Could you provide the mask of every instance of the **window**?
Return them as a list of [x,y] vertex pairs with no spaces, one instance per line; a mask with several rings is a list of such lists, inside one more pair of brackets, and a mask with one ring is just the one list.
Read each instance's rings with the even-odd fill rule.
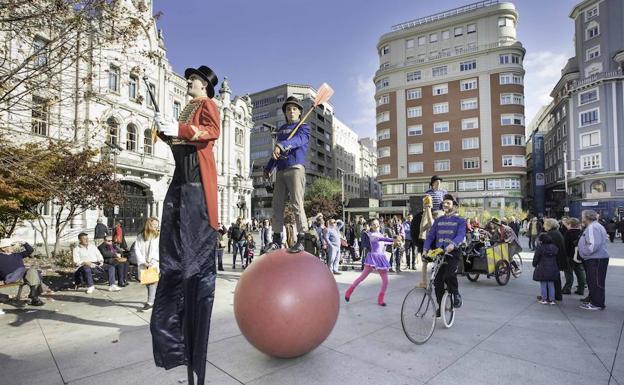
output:
[[461,100],[461,110],[468,110],[477,109],[478,107],[478,102],[476,98],[471,98],[473,99],[465,99]]
[[475,33],[477,31],[477,27],[476,24],[468,24],[467,27],[467,34]]
[[443,171],[450,171],[450,160],[439,160],[434,162],[434,171],[438,172]]
[[501,125],[524,125],[524,115],[520,114],[502,114],[501,117]]
[[116,120],[115,118],[111,117],[107,119],[107,126],[108,130],[107,137],[107,141],[112,144],[119,144],[119,124]]
[[616,179],[616,191],[619,192],[623,192],[624,190],[624,179]]
[[448,101],[443,103],[438,103],[433,105],[433,114],[437,114],[448,113],[449,109]]
[[524,136],[522,135],[506,134],[501,136],[501,145],[504,146],[523,146],[525,145]]
[[[464,158],[462,162],[463,164],[463,169],[478,169],[480,166],[480,159],[479,157],[475,157],[473,158]],[[483,181],[481,181],[482,183],[483,185]]]
[[381,56],[384,56],[390,53],[390,46],[388,45],[386,45],[382,47],[380,53],[381,51]]
[[408,72],[406,75],[407,80],[408,82],[412,81],[416,81],[421,79],[421,71],[414,71],[412,72]]
[[514,64],[520,64],[521,60],[521,59],[520,55],[514,54],[512,54],[511,57],[511,62]]
[[414,39],[410,39],[406,40],[406,41],[405,45],[407,49],[414,48]]
[[139,82],[138,78],[134,76],[130,76],[129,79],[129,84],[128,95],[129,99],[133,100],[137,100],[139,86]]
[[423,162],[409,162],[408,165],[408,172],[411,173],[422,173],[424,170],[423,166]]
[[443,122],[435,122],[433,125],[433,132],[436,133],[444,133],[449,132],[449,122],[447,121]]
[[600,29],[599,24],[595,21],[591,21],[593,22],[590,22],[586,29],[585,34],[585,40],[588,40],[593,38],[599,35],[600,33]]
[[502,93],[504,94],[500,94],[500,104],[502,105],[515,104],[520,105],[524,105],[524,98],[522,94],[514,93]]
[[389,111],[385,111],[377,114],[377,121],[378,125],[380,123],[386,122],[390,120],[390,113]]
[[594,131],[586,133],[580,135],[580,140],[581,148],[587,148],[601,145],[600,131]]
[[498,22],[498,26],[501,27],[514,27],[514,25],[515,23],[513,18],[509,17],[499,17]]
[[455,54],[458,55],[463,53],[464,51],[464,47],[462,46],[455,46]]
[[598,15],[599,13],[598,5],[595,5],[595,6],[589,9],[584,12],[585,16],[585,21],[587,21],[592,18]]
[[390,157],[390,147],[380,147],[378,150],[378,158]]
[[437,59],[439,55],[437,50],[431,50],[429,56],[430,60],[432,60]]
[[478,149],[479,147],[479,139],[478,137],[475,137],[471,138],[464,138],[462,141],[462,149],[465,150],[474,149]]
[[418,99],[422,97],[422,93],[420,88],[415,88],[417,89],[413,89],[407,90],[407,100],[411,100]]
[[[466,181],[458,181],[458,191],[483,191],[484,189],[484,180],[470,180]],[[478,158],[476,158],[477,160],[478,162]],[[467,159],[463,160],[466,161]],[[477,167],[474,168],[478,168],[478,165]]]
[[390,103],[389,102],[389,96],[390,95],[386,94],[381,96],[377,99],[377,106],[378,106]]
[[438,41],[438,37],[437,33],[434,33],[429,35],[429,41],[430,43],[434,43]]
[[579,99],[579,105],[582,105],[597,101],[599,100],[599,93],[598,88],[595,88],[581,93],[580,92],[578,97]]
[[447,57],[451,56],[451,53],[450,48],[445,48],[441,50],[440,56],[443,57]]
[[508,63],[516,64],[520,64],[521,60],[521,59],[520,55],[514,54],[501,54],[503,55],[499,55],[499,60],[500,64],[510,64]]
[[144,136],[143,149],[144,153],[147,154],[151,155],[153,154],[152,133],[150,129],[146,129],[144,132]]
[[410,125],[412,126],[408,126],[408,136],[418,136],[422,135],[423,131],[422,130],[422,125]]
[[136,151],[137,147],[137,131],[136,126],[132,125],[134,124],[130,124],[127,126],[126,137],[126,150],[131,151]]
[[48,40],[38,36],[34,38],[33,43],[34,66],[39,67],[44,66],[48,64],[48,48],[47,50]]
[[455,27],[454,30],[454,35],[455,37],[462,36],[463,34],[463,27]]
[[110,64],[109,71],[109,84],[108,86],[111,91],[119,92],[119,87],[120,71],[119,67],[114,66]]
[[31,113],[32,133],[40,135],[46,136],[48,135],[49,119],[49,109],[48,102],[46,99],[36,96],[32,96],[32,109]]
[[599,123],[600,121],[599,114],[599,110],[600,109],[596,108],[591,110],[582,112],[579,115],[580,125],[583,126],[587,126],[593,124]]
[[463,80],[460,82],[460,90],[463,91],[467,91],[477,89],[477,79],[475,78],[471,79]]
[[383,130],[379,130],[377,134],[377,140],[381,140],[390,139],[390,131],[389,129],[385,129]]
[[432,87],[432,93],[434,96],[439,95],[447,94],[448,92],[448,84],[446,83],[443,84],[435,85]]
[[476,118],[472,118],[462,119],[461,125],[462,123],[462,130],[466,130],[475,129],[479,128],[479,122],[478,118],[474,117]]
[[442,39],[445,40],[449,39],[450,37],[450,31],[448,30],[444,30],[446,31],[442,31]]
[[432,76],[435,77],[444,76],[448,74],[448,70],[447,66],[438,66],[440,67],[436,67],[432,68]]
[[384,78],[379,80],[376,82],[376,90],[380,90],[381,89],[389,86],[389,80],[388,78]]
[[522,85],[523,83],[523,77],[521,74],[505,73],[501,73],[499,76],[499,82],[501,85],[508,84],[517,84]]
[[412,143],[408,145],[408,154],[413,155],[418,154],[422,154],[423,152],[423,143]]
[[487,186],[488,190],[520,190],[521,188],[520,179],[488,179]]
[[586,59],[584,60],[588,61],[599,57],[600,55],[600,46],[598,45],[586,50]]
[[181,103],[177,101],[174,101],[173,106],[173,116],[174,116],[176,120],[178,120],[181,112]]
[[385,164],[383,165],[379,165],[378,168],[378,175],[389,175],[391,172],[391,168],[389,164]]
[[502,166],[505,167],[526,167],[526,161],[525,156],[521,155],[503,155],[502,158]]
[[410,118],[414,118],[421,117],[422,115],[422,107],[420,106],[416,106],[418,107],[409,107],[407,110],[407,117]]
[[600,169],[601,167],[601,156],[600,152],[595,154],[590,154],[581,156],[581,170],[587,170]]
[[434,144],[434,152],[446,152],[450,151],[450,142],[449,140],[446,140],[442,141],[435,141]]
[[421,46],[426,44],[426,38],[425,36],[421,36],[419,37],[418,38],[418,45]]

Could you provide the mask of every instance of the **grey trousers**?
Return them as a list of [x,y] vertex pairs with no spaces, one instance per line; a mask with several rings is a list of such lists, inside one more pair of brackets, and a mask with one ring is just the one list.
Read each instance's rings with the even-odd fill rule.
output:
[[308,230],[307,219],[304,207],[305,181],[305,169],[302,167],[292,167],[279,171],[277,170],[272,203],[273,210],[272,223],[273,229],[281,230],[284,226],[284,212],[287,200],[291,203],[295,212],[295,219],[298,233],[302,233]]

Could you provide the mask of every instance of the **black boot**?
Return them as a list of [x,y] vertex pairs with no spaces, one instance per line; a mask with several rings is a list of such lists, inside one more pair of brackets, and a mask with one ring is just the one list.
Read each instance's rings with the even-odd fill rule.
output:
[[298,253],[304,251],[304,234],[300,232],[297,236],[297,240],[295,244],[290,248],[288,250],[289,253]]
[[282,246],[282,237],[281,233],[274,233],[273,235],[272,242],[266,246],[265,250],[264,251],[265,253],[280,249]]

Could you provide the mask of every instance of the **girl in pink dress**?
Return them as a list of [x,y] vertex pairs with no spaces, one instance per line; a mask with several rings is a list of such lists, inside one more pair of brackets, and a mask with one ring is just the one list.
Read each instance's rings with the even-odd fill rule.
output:
[[353,292],[358,285],[367,278],[367,277],[373,270],[377,270],[381,277],[382,283],[378,298],[378,305],[385,306],[384,298],[388,283],[388,270],[390,266],[384,251],[387,244],[393,243],[393,238],[384,237],[379,231],[379,221],[375,219],[370,223],[371,230],[368,234],[370,241],[371,248],[366,257],[364,263],[364,269],[360,276],[354,281],[345,293],[345,299],[348,303]]

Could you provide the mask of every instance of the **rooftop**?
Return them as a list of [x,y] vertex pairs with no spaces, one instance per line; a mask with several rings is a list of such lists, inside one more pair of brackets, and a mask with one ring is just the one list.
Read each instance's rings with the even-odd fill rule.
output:
[[501,2],[498,0],[485,0],[441,12],[409,21],[392,26],[392,31],[398,31],[407,29],[455,16],[491,6],[497,5]]

